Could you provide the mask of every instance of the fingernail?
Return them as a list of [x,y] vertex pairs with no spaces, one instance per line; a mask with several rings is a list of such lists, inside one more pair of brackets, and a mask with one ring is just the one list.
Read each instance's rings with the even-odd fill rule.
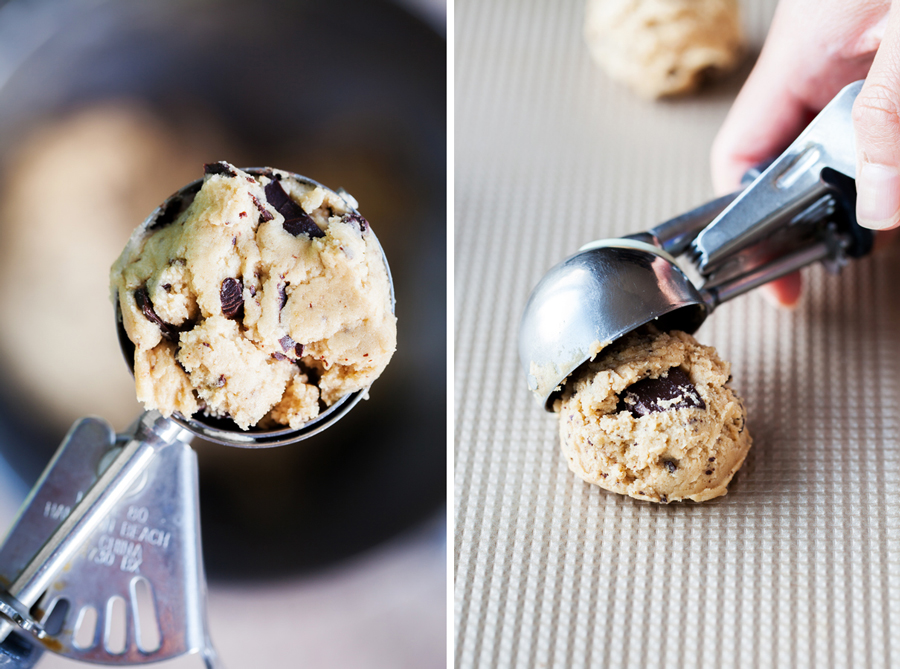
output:
[[795,310],[799,303],[799,294],[793,300],[786,301],[785,297],[781,291],[771,284],[765,284],[761,287],[759,292],[765,301],[771,306],[783,310],[791,311]]
[[857,195],[857,220],[860,225],[872,229],[882,229],[895,225],[900,207],[900,173],[896,168],[876,163],[862,162],[856,179]]

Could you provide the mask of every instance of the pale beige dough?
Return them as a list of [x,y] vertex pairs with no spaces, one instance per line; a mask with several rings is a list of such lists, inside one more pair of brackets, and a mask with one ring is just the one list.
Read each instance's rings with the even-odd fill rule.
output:
[[744,43],[737,0],[587,0],[585,25],[585,38],[594,60],[614,79],[627,85],[644,97],[652,98],[684,93],[695,90],[709,74],[728,72],[740,62]]
[[[111,271],[112,297],[119,303],[126,332],[135,346],[135,374],[138,399],[149,409],[189,416],[199,411],[211,416],[230,417],[243,429],[273,422],[297,428],[348,393],[367,388],[384,370],[396,347],[396,320],[393,316],[389,280],[381,248],[367,223],[337,193],[298,181],[276,169],[256,178],[223,162],[218,174],[211,170],[190,205],[170,224],[137,229]],[[313,220],[316,234],[285,230],[285,218],[267,197],[266,186],[276,183]],[[237,313],[227,313],[226,283],[233,287],[242,303]]]
[[[731,365],[718,357],[714,348],[698,344],[694,338],[682,331],[657,334],[629,334],[609,348],[569,379],[554,407],[558,413],[562,448],[571,470],[586,481],[611,491],[650,501],[669,502],[684,500],[703,501],[726,494],[728,484],[743,462],[752,442],[746,423],[744,407],[740,399],[729,386]],[[628,389],[640,380],[666,377],[674,367],[684,370],[704,406],[677,406],[682,398],[660,403],[666,409],[635,417],[622,400],[628,396]]]

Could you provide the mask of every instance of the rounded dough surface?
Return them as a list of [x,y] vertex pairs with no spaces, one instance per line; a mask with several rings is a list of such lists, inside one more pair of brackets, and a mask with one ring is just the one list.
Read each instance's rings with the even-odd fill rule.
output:
[[112,299],[120,305],[124,328],[135,347],[135,376],[138,398],[146,408],[189,416],[201,410],[207,415],[229,417],[244,430],[263,421],[297,428],[348,393],[367,388],[387,366],[396,346],[396,320],[392,312],[390,284],[381,248],[367,223],[337,193],[293,179],[289,173],[271,169],[256,178],[226,163],[208,164],[202,186],[184,211],[159,214],[149,225],[137,229],[111,271]]
[[743,52],[743,38],[737,0],[588,0],[585,24],[585,38],[594,60],[614,79],[626,84],[642,96],[652,98],[689,92],[698,87],[709,73],[728,71],[737,65]]
[[675,330],[669,333],[627,335],[579,371],[565,385],[562,397],[553,407],[558,411],[562,448],[571,470],[586,481],[611,491],[641,499],[665,503],[684,500],[702,501],[726,494],[728,484],[743,462],[752,442],[746,426],[744,405],[729,386],[730,364],[720,359],[714,348],[698,344],[692,336]]

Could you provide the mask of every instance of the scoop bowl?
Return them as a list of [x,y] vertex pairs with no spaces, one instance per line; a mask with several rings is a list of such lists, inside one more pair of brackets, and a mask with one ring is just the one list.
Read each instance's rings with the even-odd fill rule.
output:
[[594,242],[552,268],[535,287],[526,305],[520,325],[518,343],[520,360],[526,374],[528,386],[549,411],[566,378],[580,366],[622,336],[641,326],[654,321],[661,330],[677,329],[692,333],[698,329],[709,313],[709,308],[700,293],[667,252],[647,243],[625,239],[611,239]]

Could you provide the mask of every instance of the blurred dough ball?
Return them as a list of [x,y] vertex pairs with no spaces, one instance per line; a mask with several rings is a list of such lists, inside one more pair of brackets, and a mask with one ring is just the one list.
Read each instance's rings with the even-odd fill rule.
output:
[[0,367],[4,372],[2,383],[13,386],[13,395],[34,407],[34,417],[62,429],[81,416],[102,415],[121,431],[141,412],[132,381],[117,340],[113,308],[109,298],[109,269],[134,229],[171,193],[196,178],[204,163],[224,156],[211,156],[199,149],[195,136],[184,142],[147,110],[128,102],[111,102],[81,110],[39,126],[19,143],[5,161],[0,189],[0,309],[5,316],[0,327]]
[[737,66],[743,51],[743,39],[737,0],[587,0],[585,37],[593,58],[614,79],[628,85],[640,95],[653,98],[689,92],[697,88],[710,74],[726,72]]

